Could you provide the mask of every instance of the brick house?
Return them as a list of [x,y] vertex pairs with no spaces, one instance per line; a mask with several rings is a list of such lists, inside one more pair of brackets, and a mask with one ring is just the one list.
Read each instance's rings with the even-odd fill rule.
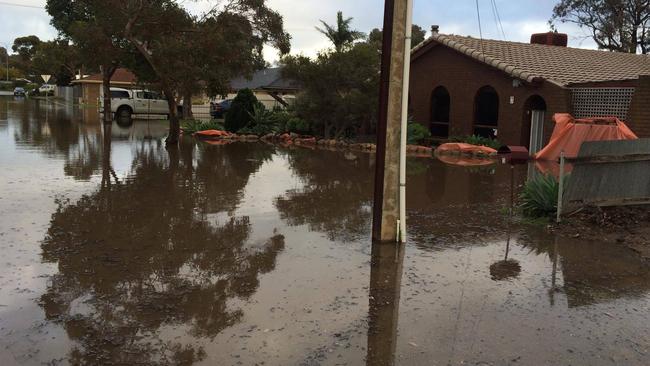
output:
[[[99,105],[99,99],[102,94],[102,73],[93,74],[80,79],[74,80],[70,83],[79,90],[74,94],[80,97],[79,103],[91,105]],[[110,86],[129,89],[135,89],[138,85],[136,76],[128,70],[123,68],[117,68],[111,80]]]
[[567,47],[566,34],[548,33],[533,35],[529,44],[438,34],[434,25],[434,35],[413,49],[411,67],[410,108],[415,121],[429,125],[433,135],[443,137],[476,134],[484,136],[495,136],[504,144],[526,146],[534,153],[547,143],[553,128],[552,114],[567,111],[577,117],[615,116],[624,121],[641,137],[650,137],[650,56],[571,48]]

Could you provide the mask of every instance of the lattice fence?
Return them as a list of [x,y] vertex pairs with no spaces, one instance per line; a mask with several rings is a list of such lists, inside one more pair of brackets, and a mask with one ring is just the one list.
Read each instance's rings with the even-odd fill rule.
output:
[[602,117],[614,116],[623,121],[627,121],[627,115],[634,92],[634,88],[573,88],[572,92],[573,115],[577,118]]

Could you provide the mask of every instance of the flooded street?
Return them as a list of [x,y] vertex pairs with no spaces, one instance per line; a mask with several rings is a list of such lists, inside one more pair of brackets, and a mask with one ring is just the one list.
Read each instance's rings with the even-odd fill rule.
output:
[[516,192],[529,174],[527,166],[494,165],[474,167],[451,166],[435,159],[411,158],[408,162],[408,243],[399,249],[392,245],[374,245],[370,242],[374,156],[366,153],[288,148],[258,143],[213,145],[185,136],[178,149],[164,149],[167,122],[135,121],[133,125],[103,128],[95,111],[1,96],[0,100],[0,365],[560,365],[650,365],[650,266],[624,247],[550,235],[543,226],[508,220],[512,180]]

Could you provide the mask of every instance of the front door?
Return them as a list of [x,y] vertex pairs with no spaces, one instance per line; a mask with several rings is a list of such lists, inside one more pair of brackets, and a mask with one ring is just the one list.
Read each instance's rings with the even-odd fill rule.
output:
[[543,147],[544,125],[545,110],[531,110],[531,122],[530,145],[529,151],[531,155],[533,155],[540,151]]

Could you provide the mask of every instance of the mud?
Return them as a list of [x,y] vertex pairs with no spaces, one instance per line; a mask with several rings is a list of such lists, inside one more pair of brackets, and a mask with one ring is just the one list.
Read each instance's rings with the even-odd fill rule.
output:
[[510,201],[535,167],[498,165],[458,167],[434,159],[408,159],[408,243],[402,247],[370,243],[373,155],[368,153],[279,147],[260,142],[213,145],[185,137],[177,149],[165,149],[166,122],[137,121],[130,127],[103,127],[95,111],[7,98],[0,100],[0,365],[579,365],[647,365],[650,361],[650,268],[636,252],[604,240],[557,235],[543,227],[520,224],[507,216]]
[[581,237],[587,240],[598,240],[626,247],[633,250],[646,260],[650,260],[650,206],[646,205],[638,206],[608,207],[586,207],[568,216],[561,225],[555,226],[555,230],[576,237]]

